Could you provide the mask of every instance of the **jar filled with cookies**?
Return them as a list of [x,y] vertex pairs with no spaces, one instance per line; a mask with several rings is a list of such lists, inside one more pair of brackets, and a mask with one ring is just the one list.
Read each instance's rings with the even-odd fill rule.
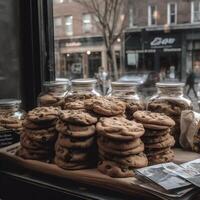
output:
[[13,144],[19,141],[19,138],[20,132],[22,128],[22,121],[25,115],[25,111],[24,111],[20,108],[21,106],[21,102],[20,100],[12,99],[1,99],[0,102],[0,148]]
[[184,83],[158,83],[156,84],[157,90],[157,94],[149,99],[147,106],[147,109],[153,112],[165,113],[166,115],[170,117],[175,121],[175,125],[172,129],[171,132],[174,137],[176,141],[176,146],[179,146],[180,128],[180,124],[181,112],[184,110],[192,110],[193,107],[190,99],[184,96]]
[[[100,96],[100,93],[97,92],[96,87],[97,80],[95,79],[75,79],[71,81],[71,89],[67,94],[65,98],[65,106],[67,110],[71,105],[75,110],[77,106],[80,107],[82,107],[83,101],[87,99],[89,99],[96,96]],[[71,104],[72,102],[74,104],[72,105]],[[77,104],[78,105],[73,105],[75,104]]]
[[58,107],[62,108],[64,104],[64,98],[67,93],[69,90],[70,83],[67,79],[64,81],[54,81],[46,82],[43,84],[43,88],[41,93],[39,94],[38,99],[38,106],[43,106],[50,107],[48,106]]
[[138,83],[132,82],[111,82],[112,90],[110,94],[107,95],[121,100],[125,102],[126,104],[126,109],[125,113],[127,118],[130,120],[134,119],[133,118],[133,114],[138,110],[145,110],[145,105],[144,100],[138,93],[137,87],[138,89]]

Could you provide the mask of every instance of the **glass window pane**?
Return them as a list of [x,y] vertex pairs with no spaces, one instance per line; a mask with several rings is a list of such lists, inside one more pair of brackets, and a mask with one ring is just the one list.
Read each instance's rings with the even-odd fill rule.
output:
[[20,98],[20,69],[19,50],[20,52],[19,45],[20,41],[19,30],[19,16],[18,14],[19,10],[18,5],[18,1],[12,0],[7,0],[5,1],[0,1],[0,45],[1,49],[0,58],[0,98]]
[[[111,80],[118,80],[122,77],[129,79],[129,74],[133,73],[132,80],[135,78],[135,74],[144,74],[146,78],[151,71],[155,72],[162,77],[162,80],[168,80],[172,77],[175,77],[175,81],[180,81],[184,82],[186,77],[186,72],[193,64],[193,52],[199,50],[199,45],[195,42],[200,40],[200,32],[198,25],[200,18],[199,0],[195,0],[193,13],[191,9],[191,1],[182,0],[166,1],[157,0],[149,1],[127,0],[119,0],[120,6],[118,9],[119,13],[115,13],[117,17],[114,17],[114,11],[111,6],[107,11],[104,2],[112,2],[109,0],[99,1],[102,4],[98,4],[98,0],[93,0],[69,1],[65,0],[62,4],[56,4],[54,7],[54,17],[62,17],[62,24],[58,27],[60,35],[55,35],[56,53],[56,62],[57,76],[72,78],[81,77],[87,77],[92,78],[97,77],[99,69],[103,69],[110,74]],[[96,5],[95,10],[91,5],[87,6],[91,1]],[[174,76],[170,75],[172,67]],[[191,19],[195,22],[193,25]]]
[[175,12],[175,4],[170,4],[170,10],[171,14],[174,14]]
[[62,24],[62,18],[61,17],[58,17],[54,18],[54,25],[57,26],[61,26]]
[[65,31],[66,35],[73,35],[73,17],[71,16],[66,16],[65,23]]
[[90,32],[92,28],[92,24],[91,15],[89,14],[83,14],[83,32]]

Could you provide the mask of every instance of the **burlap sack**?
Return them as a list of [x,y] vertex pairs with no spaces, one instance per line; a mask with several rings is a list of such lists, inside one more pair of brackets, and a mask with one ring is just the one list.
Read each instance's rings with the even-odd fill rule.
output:
[[193,150],[194,148],[194,136],[197,135],[198,132],[200,127],[200,113],[195,112],[191,110],[184,110],[186,111],[182,111],[181,116],[181,122],[180,124],[181,132],[179,140],[180,144],[183,149],[189,150]]

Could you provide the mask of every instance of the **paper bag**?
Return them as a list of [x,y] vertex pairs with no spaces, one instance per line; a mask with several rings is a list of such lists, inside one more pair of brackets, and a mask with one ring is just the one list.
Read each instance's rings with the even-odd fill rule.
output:
[[180,144],[183,149],[190,150],[194,150],[194,135],[195,137],[198,133],[200,126],[200,113],[195,112],[191,110],[184,110],[186,111],[182,111],[181,116],[181,122],[180,124],[181,132],[179,140]]

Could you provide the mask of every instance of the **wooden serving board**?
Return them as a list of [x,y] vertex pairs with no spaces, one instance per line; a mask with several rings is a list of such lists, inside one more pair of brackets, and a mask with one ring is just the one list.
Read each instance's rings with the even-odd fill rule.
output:
[[[166,191],[161,188],[160,187],[158,192],[158,186],[152,185],[148,182],[142,182],[135,177],[127,178],[112,178],[102,174],[96,169],[74,170],[76,171],[70,170],[64,170],[60,168],[55,165],[33,160],[25,160],[21,158],[14,155],[15,150],[18,146],[16,144],[0,150],[0,160],[3,160],[4,162],[8,161],[27,169],[38,172],[59,177],[65,178],[82,183],[89,184],[100,187],[132,195],[135,197],[142,192],[148,199],[151,197],[151,199],[156,196],[158,197],[162,192],[166,194]],[[188,152],[184,151],[180,149],[175,149],[176,155],[174,162],[179,164],[185,162],[199,158],[200,158],[200,154]],[[174,195],[169,194],[170,197]]]

